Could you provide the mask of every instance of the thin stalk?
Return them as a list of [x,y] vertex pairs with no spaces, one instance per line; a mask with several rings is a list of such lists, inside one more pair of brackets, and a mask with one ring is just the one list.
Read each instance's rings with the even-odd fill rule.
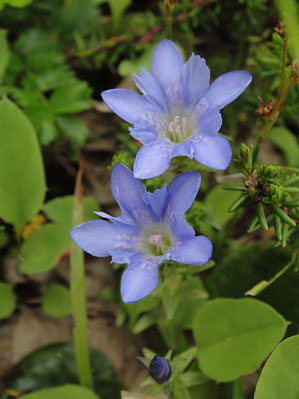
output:
[[287,77],[286,74],[287,50],[287,40],[285,37],[283,40],[283,58],[282,63],[283,61],[281,76],[281,82],[274,108],[270,115],[267,119],[266,122],[260,129],[257,142],[254,153],[254,161],[256,161],[261,147],[266,139],[268,133],[275,123],[279,115],[282,110],[287,94],[297,81],[297,78],[293,70]]
[[265,289],[269,287],[272,284],[279,278],[288,270],[293,266],[297,258],[298,252],[296,249],[293,253],[291,260],[278,272],[269,280],[267,281],[265,280],[261,281],[256,285],[245,293],[245,295],[248,295],[255,296],[259,294]]
[[[75,353],[80,383],[83,386],[87,388],[92,388],[92,381],[89,352],[87,326],[86,300],[85,291],[84,260],[84,255],[82,250],[72,241],[70,251],[70,281],[71,301],[74,324],[73,334]],[[75,226],[82,223],[83,201],[82,185],[81,184],[83,168],[81,159],[79,159],[79,169],[76,180],[72,220],[73,226]]]
[[167,33],[167,37],[169,40],[173,40],[173,36],[172,19],[172,10],[174,6],[174,1],[172,0],[164,0],[165,12],[166,17]]

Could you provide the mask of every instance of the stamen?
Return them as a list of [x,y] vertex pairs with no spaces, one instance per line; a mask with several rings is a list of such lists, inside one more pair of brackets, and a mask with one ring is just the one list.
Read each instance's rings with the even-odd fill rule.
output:
[[153,235],[148,238],[148,242],[150,245],[150,249],[151,253],[155,256],[159,256],[164,254],[167,250],[171,244],[171,242],[169,238],[164,236],[160,234],[155,234],[157,235]]
[[164,134],[166,133],[166,136],[173,142],[177,143],[182,142],[194,132],[194,125],[195,125],[194,121],[192,117],[187,118],[186,116],[181,117],[180,115],[176,115],[168,125],[167,130]]
[[148,239],[149,243],[152,244],[153,244],[160,247],[163,245],[163,238],[161,234],[157,234],[157,235],[150,236]]

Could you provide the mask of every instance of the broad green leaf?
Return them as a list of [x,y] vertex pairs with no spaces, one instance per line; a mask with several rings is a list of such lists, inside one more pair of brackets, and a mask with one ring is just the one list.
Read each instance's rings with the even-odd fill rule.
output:
[[[43,210],[46,214],[48,218],[55,222],[59,224],[64,224],[72,228],[72,211],[74,200],[74,196],[70,195],[69,196],[59,197],[47,202],[48,203],[44,204]],[[92,212],[97,211],[99,207],[97,203],[94,198],[90,196],[83,197],[83,210],[84,212],[83,217],[84,221],[95,219],[99,219],[97,215]]]
[[299,147],[298,142],[295,135],[290,131],[284,127],[274,127],[268,132],[267,138],[280,149],[282,150],[289,166],[295,167],[299,165]]
[[9,49],[7,40],[6,35],[6,31],[2,29],[0,29],[0,79],[4,74],[8,63],[9,57]]
[[[11,369],[7,383],[8,387],[22,393],[38,391],[47,388],[64,386],[66,384],[79,384],[79,379],[73,343],[55,343],[39,348],[25,357]],[[110,361],[101,353],[91,348],[90,353],[91,367],[93,375],[93,387],[95,394],[99,395],[101,399],[120,399],[120,385],[115,374],[114,368]],[[65,395],[57,395],[55,399],[64,399]],[[80,399],[85,399],[86,396],[82,395]]]
[[230,191],[225,190],[219,185],[209,191],[206,197],[204,202],[206,206],[210,209],[215,219],[222,225],[226,222],[233,217],[233,213],[227,212],[232,203],[240,196],[240,192]]
[[15,308],[16,304],[16,298],[14,292],[12,288],[9,284],[4,283],[0,283],[0,319],[2,319],[10,316],[13,312]]
[[71,314],[70,292],[67,288],[61,285],[55,284],[51,284],[44,293],[42,299],[42,305],[44,312],[53,317],[62,317]]
[[0,0],[0,11],[6,4],[15,7],[24,7],[28,5],[33,1],[31,0]]
[[299,399],[299,377],[298,379],[299,371],[299,335],[295,335],[281,342],[273,352],[266,363],[264,367],[257,385],[254,399],[280,399],[284,398],[291,399]]
[[285,334],[287,324],[281,315],[268,305],[260,301],[253,299],[247,298],[245,299],[217,299],[206,302],[199,310],[195,318],[193,330],[195,340],[197,345],[200,368],[205,374],[219,382],[233,381],[241,376],[248,374],[259,368],[262,362],[269,354]]
[[57,387],[53,388],[45,389],[22,396],[23,399],[56,399],[60,398],[67,399],[99,399],[99,396],[97,396],[91,391],[86,388],[74,385],[64,385],[66,386]]
[[43,226],[31,235],[23,244],[21,248],[20,257],[21,259],[19,264],[20,270],[26,273],[40,273],[49,270],[55,266],[61,256],[69,249],[70,243],[70,239],[69,226],[54,224],[50,223]]
[[13,103],[7,99],[3,99],[0,103],[0,119],[1,123],[0,132],[0,217],[7,222],[13,224],[19,232],[23,225],[35,216],[41,208],[46,191],[44,169],[40,150],[35,133],[29,121],[20,109]]

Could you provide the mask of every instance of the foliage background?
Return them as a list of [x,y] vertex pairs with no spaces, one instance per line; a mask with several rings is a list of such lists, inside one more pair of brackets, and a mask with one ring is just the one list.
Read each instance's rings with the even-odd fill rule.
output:
[[[35,138],[34,151],[42,153],[42,159],[34,155],[32,147],[14,137],[18,152],[13,161],[3,146],[0,168],[10,171],[9,180],[18,195],[31,187],[29,204],[32,210],[21,219],[16,220],[12,201],[0,199],[0,242],[1,256],[0,315],[2,398],[9,398],[12,389],[22,393],[53,386],[59,374],[64,375],[59,383],[78,383],[75,370],[71,367],[74,355],[71,347],[55,345],[45,350],[38,348],[48,344],[71,341],[71,327],[68,260],[70,243],[68,232],[72,224],[73,195],[79,155],[84,161],[84,221],[93,219],[92,209],[114,214],[118,212],[110,193],[109,180],[111,167],[119,160],[131,167],[140,144],[129,137],[127,124],[112,114],[101,100],[100,92],[115,87],[134,88],[129,74],[139,71],[140,66],[150,67],[150,59],[156,44],[168,34],[164,3],[157,0],[141,1],[119,0],[54,0],[48,3],[42,0],[24,1],[2,0],[0,6],[0,96],[12,100],[24,113],[14,117],[16,126],[5,129],[1,121],[3,142],[14,132],[18,132],[18,118],[28,118],[32,125],[28,134]],[[177,357],[195,343],[191,335],[195,312],[210,298],[243,298],[245,293],[262,280],[269,280],[287,264],[298,245],[298,228],[289,238],[286,248],[277,247],[273,228],[245,233],[255,212],[253,207],[227,212],[238,195],[234,192],[221,189],[228,176],[240,172],[233,161],[228,171],[219,173],[199,169],[203,179],[198,199],[186,215],[187,221],[213,241],[214,249],[213,263],[204,271],[168,266],[165,271],[165,281],[153,296],[133,305],[124,305],[121,301],[118,287],[123,268],[109,264],[108,260],[86,258],[87,308],[91,346],[104,354],[95,353],[94,368],[101,363],[103,372],[95,377],[96,392],[103,398],[113,395],[119,396],[120,384],[129,389],[136,386],[148,372],[135,358],[143,347],[150,347],[154,352],[164,354],[171,348]],[[274,2],[263,0],[178,0],[172,11],[173,39],[187,59],[193,51],[205,58],[214,78],[230,70],[247,69],[253,74],[253,82],[239,99],[223,110],[222,134],[230,137],[235,157],[239,154],[241,143],[253,144],[263,123],[255,112],[260,103],[275,99],[280,85],[283,45],[281,38],[274,30],[280,18]],[[299,93],[298,84],[290,91],[275,127],[270,131],[260,154],[260,162],[268,164],[275,161],[282,166],[298,168]],[[294,264],[292,268],[260,294],[258,299],[270,305],[289,322],[286,337],[299,334],[298,265]],[[258,373],[243,380],[245,394],[238,390],[238,381],[219,385],[203,380],[199,387],[190,383],[190,374],[176,381],[179,398],[252,398]],[[146,188],[152,190],[170,181],[179,172],[198,168],[197,164],[178,158],[165,175],[145,182]],[[193,352],[186,366],[187,372],[201,373]],[[16,174],[17,159],[32,167],[32,172]],[[1,116],[7,116],[11,107],[2,103]],[[53,364],[53,357],[67,359],[63,365]],[[42,364],[44,371],[37,375],[34,370]],[[31,358],[19,361],[37,349]],[[36,196],[33,181],[41,192]],[[14,217],[6,217],[10,210]]]

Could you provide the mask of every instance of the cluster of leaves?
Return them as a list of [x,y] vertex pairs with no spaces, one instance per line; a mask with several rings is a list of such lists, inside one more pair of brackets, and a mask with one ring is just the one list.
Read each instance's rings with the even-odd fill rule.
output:
[[[71,243],[69,232],[72,226],[72,216],[74,204],[74,196],[59,197],[44,203],[44,198],[46,189],[44,170],[40,148],[38,144],[35,131],[22,111],[8,99],[3,99],[0,103],[0,118],[2,123],[0,156],[2,164],[0,176],[0,217],[6,224],[6,228],[10,224],[14,227],[15,237],[18,241],[19,265],[19,271],[25,274],[31,274],[44,272],[53,269],[64,254],[69,254]],[[30,398],[41,398],[50,399],[61,395],[66,398],[84,397],[92,399],[100,398],[93,392],[77,385],[63,385],[67,384],[78,384],[78,378],[73,347],[68,343],[40,349],[23,360],[10,373],[9,389],[0,397],[5,399],[10,397],[10,393],[21,393],[31,391],[36,391],[23,397]],[[111,364],[102,354],[93,351],[92,356],[93,368],[95,375],[95,392],[100,394],[102,399],[113,397],[119,397],[120,387]],[[66,286],[59,284],[51,284],[43,292],[41,300],[43,309],[50,317],[62,317],[71,314],[70,292]],[[17,305],[17,297],[9,283],[0,283],[0,319],[6,318],[13,314]],[[84,218],[88,219],[97,208],[95,200],[91,197],[83,197],[83,204]],[[1,232],[7,240],[2,240],[2,246],[15,243],[14,237],[2,226]],[[21,176],[18,185],[15,181]],[[41,372],[37,376],[37,367]],[[13,166],[10,159],[14,160]],[[43,368],[39,367],[42,362]]]
[[5,94],[15,100],[17,104],[23,108],[36,130],[41,145],[47,145],[54,142],[58,142],[61,136],[69,137],[73,145],[73,151],[83,144],[89,132],[87,127],[83,120],[75,114],[92,107],[91,91],[87,84],[77,78],[71,68],[67,65],[65,56],[59,43],[40,30],[32,29],[23,34],[13,45],[9,54],[6,73],[2,73],[3,77],[0,87],[0,95]]
[[[161,340],[157,344],[160,353],[172,348],[177,354],[168,353],[173,372],[168,386],[175,399],[213,398],[244,398],[240,377],[257,370],[284,336],[290,319],[293,323],[288,329],[288,334],[299,334],[297,297],[298,275],[298,212],[299,150],[295,135],[298,122],[295,108],[298,102],[298,87],[294,86],[286,102],[279,127],[270,130],[267,138],[282,151],[288,167],[260,164],[255,161],[254,147],[241,145],[237,171],[243,173],[242,183],[233,186],[215,185],[215,178],[189,160],[175,159],[169,171],[162,176],[145,182],[147,189],[153,190],[169,183],[178,172],[196,170],[202,173],[201,197],[195,202],[186,215],[188,222],[201,233],[211,237],[214,246],[215,260],[204,267],[165,264],[161,271],[161,283],[152,295],[137,303],[124,305],[112,292],[102,292],[101,297],[118,302],[117,325],[126,323],[133,335],[155,328]],[[115,82],[133,72],[138,72],[141,65],[149,68],[154,42],[165,34],[164,9],[162,4],[142,12],[130,12],[131,0],[80,0],[63,2],[56,0],[51,4],[38,0],[26,8],[17,11],[8,7],[0,18],[8,30],[20,21],[8,43],[5,30],[0,30],[0,93],[7,95],[23,108],[36,130],[41,145],[59,142],[61,135],[70,137],[74,149],[82,145],[88,133],[86,126],[76,114],[92,107],[91,92],[86,82],[79,80],[69,64],[76,65],[81,74],[109,66]],[[51,270],[70,248],[71,214],[74,200],[72,196],[57,198],[44,204],[45,188],[44,170],[34,131],[22,112],[5,98],[0,104],[1,135],[0,152],[0,216],[5,223],[13,225],[20,244],[19,270],[27,274]],[[176,2],[171,12],[176,34],[188,56],[196,44],[209,54],[208,46],[211,34],[220,53],[209,57],[209,66],[217,75],[227,71],[232,64],[237,69],[242,67],[248,54],[247,62],[257,81],[240,102],[224,112],[224,129],[234,138],[239,131],[238,125],[254,121],[257,95],[263,97],[263,112],[271,112],[271,101],[279,87],[283,44],[281,38],[267,29],[260,36],[260,27],[267,24],[267,2],[258,0],[225,2],[211,0],[206,2],[188,1]],[[255,399],[295,398],[299,388],[296,374],[298,355],[298,335],[280,343],[268,360],[256,389]],[[53,284],[43,292],[42,303],[45,312],[55,318],[70,314],[70,297],[68,287]],[[77,386],[64,386],[35,392],[23,397],[29,399],[63,397],[97,398],[92,392]],[[132,168],[139,144],[132,141],[124,125],[118,137],[123,149],[114,156],[112,163],[122,162]],[[243,234],[250,207],[256,212],[247,232],[274,227],[278,245],[287,248],[273,248],[273,237],[265,236],[265,250],[251,242],[253,236]],[[15,310],[17,299],[9,284],[0,283],[0,318],[8,317]],[[148,393],[158,394],[164,391],[149,377],[143,384]],[[97,207],[92,198],[84,198],[85,221]],[[14,242],[4,227],[0,232],[0,247]],[[261,293],[260,301],[250,298],[240,299],[246,292],[254,296],[260,292],[261,285],[268,290]],[[145,349],[143,361],[147,367],[155,353]],[[44,28],[31,28],[32,21],[38,17]],[[223,44],[223,37],[237,51],[232,51]],[[17,5],[15,0],[3,0],[0,4]],[[29,388],[35,390],[52,386],[52,383]],[[25,362],[24,381],[31,373]],[[46,360],[39,358],[32,368]],[[12,153],[16,162],[10,168]],[[284,380],[287,376],[291,382],[286,386]],[[290,272],[276,281],[290,267]],[[96,390],[104,399],[106,393]],[[196,346],[189,348],[191,339]],[[281,364],[287,365],[281,373]],[[102,369],[112,370],[105,364]],[[252,110],[250,118],[245,113]]]
[[[244,184],[236,185],[228,185],[223,188],[229,190],[240,191],[241,195],[236,200],[228,209],[232,212],[241,207],[247,207],[252,205],[256,205],[256,214],[252,220],[247,231],[249,233],[262,228],[267,231],[270,223],[274,226],[276,235],[278,241],[278,245],[286,246],[287,240],[292,233],[297,232],[298,208],[299,202],[295,195],[299,192],[299,187],[292,186],[298,183],[299,179],[296,169],[284,170],[274,162],[269,165],[262,164],[258,165],[254,163],[253,159],[255,150],[254,146],[248,147],[242,143],[239,157],[236,160],[240,171],[244,174]],[[267,215],[265,214],[266,209]]]
[[[0,215],[2,220],[13,225],[20,243],[19,248],[20,257],[19,270],[24,273],[39,273],[52,269],[57,263],[63,254],[68,252],[71,241],[69,231],[72,226],[72,211],[74,200],[73,196],[60,197],[44,203],[45,185],[44,169],[39,148],[34,130],[22,112],[12,103],[8,99],[0,101],[0,118],[2,122],[1,139],[1,161],[4,165],[1,169],[0,184],[1,201],[0,206]],[[43,302],[46,312],[54,316],[61,316],[70,313],[69,294],[65,287],[53,285],[44,294]],[[15,311],[16,300],[11,287],[3,282],[0,287],[0,292],[2,299],[0,307],[0,317],[7,317]],[[85,215],[85,219],[90,218],[98,207],[93,197],[85,197],[83,201]],[[8,232],[2,229],[2,235],[7,238],[3,242],[3,246],[13,242]],[[58,296],[65,299],[63,307],[58,300]],[[21,181],[16,185],[17,176],[22,176]],[[39,212],[43,212],[44,217],[39,216]],[[11,162],[12,156],[14,160],[13,166]]]

